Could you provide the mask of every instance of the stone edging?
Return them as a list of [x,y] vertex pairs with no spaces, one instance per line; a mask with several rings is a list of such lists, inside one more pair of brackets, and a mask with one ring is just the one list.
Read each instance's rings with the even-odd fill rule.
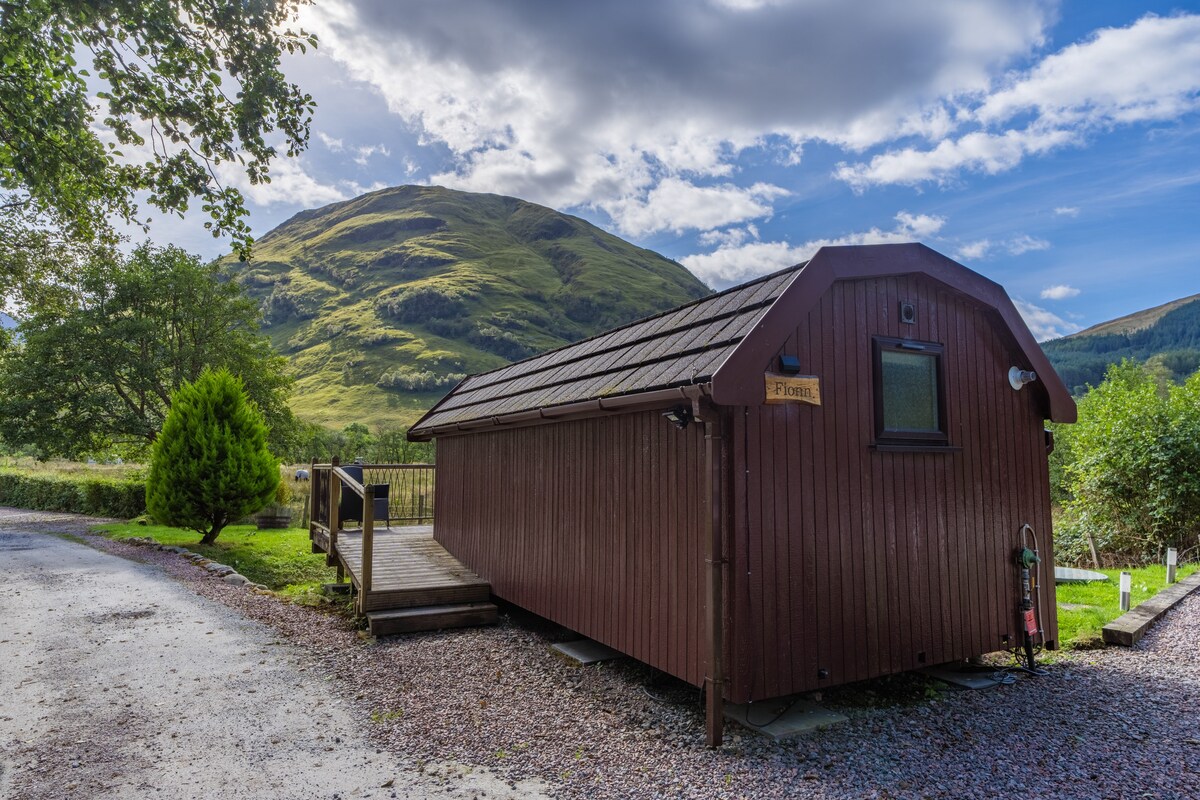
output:
[[1117,619],[1104,626],[1102,633],[1104,643],[1125,646],[1133,646],[1142,638],[1153,623],[1200,586],[1200,572],[1196,572],[1175,584],[1164,589],[1154,596],[1130,610]]
[[247,585],[260,590],[268,588],[263,585],[254,583],[230,566],[215,562],[201,555],[177,546],[162,545],[150,537],[141,538],[132,537],[121,540],[113,540],[139,546],[150,547],[158,550],[175,553],[210,572],[224,581],[232,585]]

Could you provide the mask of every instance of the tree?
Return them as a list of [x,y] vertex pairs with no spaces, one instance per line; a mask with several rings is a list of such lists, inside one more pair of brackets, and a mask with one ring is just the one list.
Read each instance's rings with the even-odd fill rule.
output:
[[269,182],[268,167],[280,148],[290,157],[306,148],[314,101],[284,78],[281,56],[317,46],[315,36],[293,26],[303,0],[277,0],[227,3],[216,0],[0,0],[0,215],[17,223],[0,227],[0,263],[21,246],[21,232],[32,227],[48,231],[58,243],[114,239],[111,219],[144,223],[136,202],[139,192],[162,213],[183,213],[197,197],[210,218],[206,225],[215,236],[229,234],[243,254],[251,243],[243,198],[229,183],[242,177],[251,184]]
[[204,371],[194,383],[185,383],[173,394],[170,413],[154,446],[146,492],[148,512],[160,523],[198,531],[204,544],[212,544],[225,526],[262,508],[274,498],[280,482],[279,464],[267,448],[264,418],[246,394],[240,380],[224,369]]
[[370,455],[370,451],[373,441],[369,428],[361,423],[351,423],[343,428],[344,444],[341,452],[343,458],[349,461],[359,458],[367,459]]
[[1104,380],[1079,400],[1079,422],[1058,428],[1059,441],[1065,445],[1063,471],[1067,498],[1058,540],[1063,554],[1081,561],[1090,535],[1101,553],[1127,561],[1159,559],[1167,546],[1194,546],[1200,529],[1200,372],[1179,385],[1152,370],[1128,361],[1110,367]]
[[0,434],[12,446],[34,445],[48,455],[76,456],[103,449],[112,444],[144,449],[156,439],[170,406],[172,393],[187,382],[197,379],[206,367],[225,367],[244,381],[247,392],[268,419],[274,444],[282,448],[286,437],[294,435],[295,421],[286,403],[291,384],[284,359],[273,352],[269,340],[258,330],[258,309],[236,282],[224,279],[216,265],[202,265],[198,259],[174,247],[158,248],[143,244],[127,258],[108,250],[93,252],[71,297],[41,304],[19,326],[21,340],[0,351]]

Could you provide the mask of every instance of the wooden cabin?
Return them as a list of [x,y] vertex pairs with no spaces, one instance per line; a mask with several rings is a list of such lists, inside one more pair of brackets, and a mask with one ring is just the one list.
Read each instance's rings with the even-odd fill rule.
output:
[[[1075,421],[1075,405],[1002,287],[921,244],[824,247],[808,262],[568,346],[464,380],[411,429],[410,438],[436,440],[438,473],[434,538],[491,585],[494,594],[708,691],[709,742],[720,742],[722,700],[738,703],[808,691],[1019,646],[1022,634],[1020,577],[1013,558],[1027,524],[1037,533],[1044,565],[1053,565],[1045,420]],[[1053,580],[1047,580],[1036,599],[1044,645],[1053,649],[1057,638]]]

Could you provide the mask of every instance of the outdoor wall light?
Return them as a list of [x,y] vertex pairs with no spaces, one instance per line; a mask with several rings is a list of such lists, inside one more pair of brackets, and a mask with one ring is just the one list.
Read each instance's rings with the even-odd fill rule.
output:
[[1014,390],[1020,391],[1024,386],[1037,380],[1037,376],[1035,372],[1030,370],[1023,370],[1013,365],[1008,372],[1008,379],[1010,384]]
[[683,429],[694,419],[690,407],[680,405],[662,413],[663,416],[678,428]]
[[798,357],[789,355],[779,355],[779,368],[782,373],[787,374],[799,374],[801,367]]

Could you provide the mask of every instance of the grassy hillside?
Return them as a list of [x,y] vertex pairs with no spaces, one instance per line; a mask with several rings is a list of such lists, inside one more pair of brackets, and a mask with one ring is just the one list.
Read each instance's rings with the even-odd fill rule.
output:
[[299,377],[293,405],[301,418],[338,428],[350,423],[405,424],[412,421],[465,375],[486,370],[703,296],[710,291],[677,263],[611,235],[578,218],[513,198],[405,185],[297,215],[258,240],[250,263],[229,262],[252,296],[260,301],[272,341],[291,361]]
[[1200,369],[1200,295],[1195,295],[1102,324],[1072,335],[1043,343],[1042,348],[1073,393],[1081,394],[1087,385],[1098,385],[1109,365],[1127,359],[1158,364],[1174,379],[1180,380]]

